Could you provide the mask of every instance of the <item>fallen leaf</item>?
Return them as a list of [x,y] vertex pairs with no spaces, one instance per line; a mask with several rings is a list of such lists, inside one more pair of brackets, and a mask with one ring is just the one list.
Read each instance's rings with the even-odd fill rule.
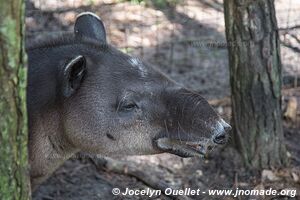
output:
[[280,180],[280,178],[274,174],[274,172],[270,170],[263,170],[262,173],[262,179],[263,181],[267,180],[272,181],[276,181]]
[[292,172],[292,176],[294,181],[297,182],[299,181],[299,177],[296,173]]

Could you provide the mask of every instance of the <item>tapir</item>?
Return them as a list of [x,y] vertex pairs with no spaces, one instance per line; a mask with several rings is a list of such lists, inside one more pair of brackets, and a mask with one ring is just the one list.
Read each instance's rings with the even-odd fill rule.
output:
[[98,16],[89,12],[84,12],[77,16],[73,33],[29,45],[27,49],[28,61],[27,105],[29,129],[29,156],[31,185],[33,190],[52,174],[64,161],[79,152],[108,156],[146,155],[166,152],[183,157],[203,156],[212,148],[226,143],[231,128],[213,109],[206,100],[197,93],[190,90],[170,79],[156,68],[144,62],[140,59],[126,54],[108,44],[104,24]]

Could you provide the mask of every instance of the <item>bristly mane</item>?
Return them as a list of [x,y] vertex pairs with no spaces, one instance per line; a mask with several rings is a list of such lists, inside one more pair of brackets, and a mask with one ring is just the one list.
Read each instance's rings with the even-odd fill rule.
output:
[[33,42],[30,44],[26,46],[26,51],[32,51],[38,49],[50,48],[57,47],[72,45],[78,44],[79,45],[87,45],[92,48],[103,50],[105,50],[110,46],[106,44],[99,44],[99,41],[89,38],[75,38],[75,37],[74,33],[66,33],[53,38],[41,39]]

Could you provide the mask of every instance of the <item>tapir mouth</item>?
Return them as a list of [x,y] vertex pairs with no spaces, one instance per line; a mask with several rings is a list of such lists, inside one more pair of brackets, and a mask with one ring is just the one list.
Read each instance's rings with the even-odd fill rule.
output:
[[177,139],[163,137],[156,140],[156,144],[158,148],[164,152],[172,153],[181,157],[203,157],[211,150],[212,150],[215,145],[213,143],[210,139],[204,139],[200,141],[184,141]]

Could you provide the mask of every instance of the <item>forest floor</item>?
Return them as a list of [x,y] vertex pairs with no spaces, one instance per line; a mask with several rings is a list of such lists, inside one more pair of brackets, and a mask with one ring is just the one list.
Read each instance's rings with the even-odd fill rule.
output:
[[[26,0],[26,44],[48,37],[54,37],[64,32],[72,32],[75,18],[77,14],[83,11],[91,11],[97,13],[105,23],[110,43],[129,54],[140,57],[159,68],[177,82],[202,94],[226,120],[231,120],[229,77],[227,55],[227,50],[224,45],[226,40],[224,32],[223,7],[219,0],[208,1],[186,0],[173,7],[165,7],[161,5],[140,5],[127,2],[117,3],[113,0],[66,0],[60,1]],[[234,189],[238,188],[253,189],[273,188],[279,190],[296,188],[298,193],[300,192],[300,117],[298,109],[298,118],[285,120],[284,126],[285,138],[290,160],[290,166],[281,170],[271,169],[265,169],[261,173],[248,171],[243,167],[239,153],[229,145],[221,149],[217,149],[204,159],[190,158],[184,159],[174,155],[164,154],[149,156],[136,156],[120,158],[123,162],[133,164],[143,171],[175,188],[199,188],[203,191],[210,189]],[[150,187],[138,178],[128,174],[125,167],[123,173],[117,173],[105,170],[100,170],[87,158],[81,155],[79,159],[73,158],[69,160],[52,175],[34,194],[34,200],[69,200],[90,199],[125,199],[111,195],[112,188],[119,188],[124,192],[126,187],[135,189]],[[282,41],[299,49],[300,43],[297,43],[297,38],[300,34],[300,29],[286,30],[285,28],[300,24],[300,3],[296,0],[287,1],[277,0],[276,5],[279,28],[285,29],[280,31]],[[283,90],[283,113],[290,99],[295,99],[300,106],[300,88],[291,86],[297,84],[293,77],[300,76],[300,54],[282,45],[281,51],[283,64],[283,75],[289,84]],[[234,199],[230,196],[224,197],[203,195],[199,196],[190,196],[191,199]],[[251,197],[243,196],[236,199],[264,199],[263,197]],[[283,196],[270,196],[265,199],[289,199]],[[150,198],[153,199],[174,199],[165,195]],[[147,199],[147,197],[127,196],[126,199]]]

